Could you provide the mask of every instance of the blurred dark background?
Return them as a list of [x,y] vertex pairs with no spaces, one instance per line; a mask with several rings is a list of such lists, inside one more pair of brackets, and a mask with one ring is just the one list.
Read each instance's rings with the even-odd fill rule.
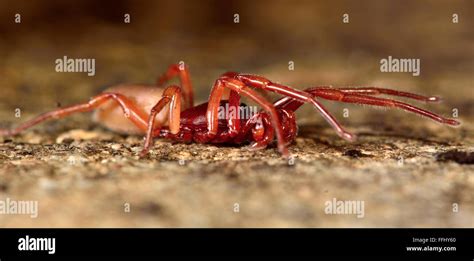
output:
[[[474,2],[470,1],[276,1],[251,0],[203,1],[143,1],[120,0],[114,1],[12,1],[0,0],[0,83],[2,91],[0,97],[0,109],[11,111],[15,107],[36,111],[54,108],[58,102],[64,104],[83,101],[108,86],[120,83],[153,83],[156,77],[171,63],[185,61],[190,67],[199,102],[206,99],[212,83],[221,73],[231,70],[265,75],[271,79],[300,88],[318,84],[361,85],[374,84],[411,91],[418,91],[449,96],[462,102],[466,95],[456,96],[454,89],[472,94],[472,81],[474,50],[473,16]],[[421,58],[421,75],[415,78],[408,73],[380,73],[379,60],[390,55],[398,58]],[[56,73],[54,60],[65,56],[72,58],[96,58],[96,77],[89,77],[84,73]],[[344,12],[349,14],[350,24],[341,23]],[[288,61],[295,61],[295,71],[288,71]],[[15,13],[21,14],[21,24],[14,24]],[[459,15],[459,24],[452,23],[453,12]],[[131,14],[131,24],[124,23],[125,13]],[[234,23],[234,13],[239,15],[239,23]]]

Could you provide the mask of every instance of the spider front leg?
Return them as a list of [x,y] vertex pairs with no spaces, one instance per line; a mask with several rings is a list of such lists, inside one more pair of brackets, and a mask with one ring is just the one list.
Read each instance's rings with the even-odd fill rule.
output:
[[0,129],[0,136],[12,136],[43,122],[50,119],[57,119],[62,118],[74,113],[92,111],[109,100],[113,100],[117,102],[122,109],[126,117],[132,121],[137,127],[143,130],[146,130],[147,124],[146,122],[147,114],[137,107],[133,101],[121,94],[115,93],[103,93],[92,98],[89,102],[62,108],[42,114],[12,129]]
[[[437,114],[403,102],[395,100],[383,98],[378,98],[367,95],[358,94],[356,90],[346,90],[318,88],[311,88],[306,90],[313,95],[324,99],[350,103],[364,104],[385,107],[393,107],[397,108],[430,118],[435,121],[445,124],[455,126],[460,124],[460,122],[453,119],[445,118]],[[407,93],[392,91],[391,95],[403,96],[425,101],[437,101],[440,99],[436,97],[428,97]]]
[[235,78],[241,81],[245,84],[252,87],[274,92],[280,94],[284,95],[298,101],[312,104],[313,106],[334,129],[339,136],[349,141],[353,141],[356,140],[356,136],[344,130],[344,129],[330,113],[310,94],[304,91],[297,90],[287,86],[281,84],[275,83],[263,77],[254,75],[240,74],[235,74]]
[[[219,106],[212,105],[213,109],[217,108],[217,111],[222,111],[224,109],[223,111],[227,121],[227,130],[219,134],[218,136],[207,133],[198,133],[194,136],[195,141],[203,143],[209,141],[211,138],[213,143],[217,143],[226,142],[230,139],[234,138],[241,133],[240,103],[240,95],[236,91],[227,89],[225,90],[229,90],[228,99],[228,107],[220,108],[221,105],[219,101]],[[218,101],[214,99],[216,103]],[[218,115],[222,115],[219,112]],[[217,122],[219,119],[217,117]],[[216,124],[212,126],[217,126]],[[226,95],[224,92],[224,96]]]
[[[339,96],[343,94],[358,94],[366,96],[374,96],[383,94],[388,95],[402,97],[424,102],[437,102],[441,101],[441,98],[436,96],[425,96],[413,93],[377,87],[337,87],[335,88],[331,86],[319,86],[310,88],[303,90],[317,96],[318,93],[339,93]],[[275,104],[277,106],[294,111],[300,107],[303,103],[294,99],[287,97],[278,100]]]
[[169,121],[169,127],[170,133],[175,134],[179,133],[180,127],[181,101],[181,91],[180,87],[176,86],[170,86],[164,90],[163,94],[161,98],[151,110],[149,115],[146,135],[143,148],[140,154],[140,157],[144,157],[148,152],[154,137],[154,133],[159,133],[161,126],[156,126],[155,119],[156,121],[156,116],[168,103],[170,107],[168,119]]
[[168,81],[175,77],[179,77],[181,85],[183,89],[184,107],[185,109],[193,107],[194,102],[193,99],[193,90],[191,82],[189,70],[187,65],[183,64],[172,64],[163,75],[158,78],[156,82],[157,86],[162,86]]
[[[207,131],[202,133],[196,133],[194,138],[196,142],[204,143],[209,141],[215,138],[218,131],[219,113],[220,103],[223,97],[226,93],[226,91],[229,91],[229,108],[233,107],[238,109],[240,104],[240,97],[238,93],[234,90],[230,89],[226,89],[224,83],[220,79],[216,80],[209,96],[208,105],[206,114],[207,124]],[[228,119],[229,132],[234,136],[239,133],[240,125],[240,121],[237,117],[233,117]]]
[[206,114],[208,127],[207,132],[200,134],[202,139],[206,139],[211,140],[217,134],[218,128],[218,106],[226,88],[230,89],[238,94],[242,94],[249,98],[258,104],[268,113],[269,113],[272,124],[275,129],[279,150],[283,156],[288,157],[289,153],[283,137],[283,129],[276,110],[272,103],[269,102],[262,96],[255,91],[246,86],[243,82],[231,77],[235,73],[226,73],[216,81],[211,91],[211,92],[208,104],[208,109]]
[[[374,95],[378,95],[382,94],[395,96],[408,98],[420,101],[427,102],[437,102],[441,101],[441,98],[436,96],[425,96],[413,93],[377,87],[339,87],[341,88],[336,88],[336,90],[349,94]],[[324,89],[329,90],[333,88],[319,87],[315,87],[317,88],[312,88],[305,90],[311,92],[311,90],[322,90]]]

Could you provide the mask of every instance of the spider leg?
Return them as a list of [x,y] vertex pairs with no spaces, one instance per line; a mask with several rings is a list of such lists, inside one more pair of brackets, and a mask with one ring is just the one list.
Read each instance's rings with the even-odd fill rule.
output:
[[218,126],[218,107],[225,88],[229,88],[231,90],[244,95],[259,104],[263,109],[269,113],[271,121],[276,133],[279,151],[281,152],[283,156],[288,157],[289,153],[283,138],[283,130],[276,110],[272,103],[269,102],[262,96],[255,91],[251,89],[242,82],[237,79],[228,77],[234,73],[228,73],[216,80],[216,81],[210,95],[207,114],[206,115],[208,123],[208,132],[202,135],[205,136],[209,139],[216,135]]
[[[230,90],[228,100],[228,107],[229,111],[225,110],[225,116],[227,120],[227,124],[228,128],[224,133],[219,134],[219,136],[215,136],[212,140],[213,143],[218,143],[225,142],[232,138],[234,138],[240,133],[241,127],[241,118],[239,117],[240,109],[240,96],[235,90]],[[198,141],[200,136],[204,136],[202,134],[198,134],[197,137]],[[225,97],[225,91],[224,94]],[[229,110],[234,110],[232,111]]]
[[435,121],[445,124],[452,125],[458,125],[461,123],[453,119],[445,118],[441,116],[431,112],[409,104],[399,101],[390,99],[382,98],[378,98],[366,95],[348,93],[335,89],[314,89],[307,91],[317,97],[329,100],[333,100],[342,102],[372,105],[386,107],[395,107],[424,116],[430,118]]
[[241,126],[240,125],[240,119],[238,114],[240,110],[240,96],[236,91],[232,90],[230,90],[229,99],[228,98],[229,104],[229,108],[234,108],[232,109],[236,112],[235,113],[230,115],[231,116],[236,116],[234,117],[229,117],[228,121],[228,125],[229,129],[228,131],[231,136],[231,137],[235,137],[239,132]]
[[234,77],[250,87],[256,88],[274,92],[280,94],[281,94],[299,101],[312,104],[313,106],[323,117],[336,131],[339,136],[347,140],[352,141],[356,140],[356,136],[344,130],[344,129],[330,113],[309,93],[304,91],[297,90],[287,86],[280,84],[272,82],[264,77],[252,75],[242,74],[238,74],[234,76]]
[[[196,133],[195,137],[196,141],[203,143],[208,141],[214,138],[218,131],[219,114],[219,110],[220,102],[227,93],[229,89],[230,91],[229,97],[234,97],[240,95],[236,91],[229,88],[226,89],[223,82],[219,77],[215,82],[211,90],[209,97],[207,110],[206,114],[207,124],[207,132],[203,133]],[[234,119],[235,122],[239,119]],[[235,100],[235,98],[232,99]],[[236,124],[236,122],[233,123]]]
[[190,74],[187,65],[172,64],[163,75],[158,78],[156,83],[158,86],[162,86],[168,81],[177,76],[179,77],[183,90],[184,108],[192,108],[194,103],[193,98],[193,90],[190,78]]
[[301,106],[305,103],[303,102],[290,97],[283,97],[274,102],[274,105],[276,108],[288,110],[295,111]]
[[135,105],[133,101],[129,100],[126,96],[116,93],[102,93],[102,94],[95,96],[88,102],[54,110],[40,115],[28,121],[21,124],[15,128],[11,129],[0,129],[0,136],[8,136],[15,135],[27,129],[50,119],[57,119],[62,118],[74,113],[91,111],[108,101],[112,99],[120,105],[126,117],[132,121],[137,127],[145,131],[147,126],[146,120],[147,114],[145,113]]
[[408,98],[420,101],[427,102],[437,102],[441,101],[441,98],[436,96],[425,96],[413,93],[394,90],[385,88],[373,87],[339,87],[335,88],[323,86],[319,86],[317,87],[311,88],[304,90],[310,92],[314,91],[335,90],[333,89],[349,94],[372,95],[378,95],[383,94],[395,96]]
[[148,122],[144,145],[139,157],[145,156],[148,152],[152,142],[153,142],[154,133],[159,132],[161,126],[157,125],[155,121],[157,115],[168,103],[170,106],[168,120],[169,118],[169,129],[171,134],[175,134],[179,132],[180,126],[181,100],[181,90],[179,86],[172,85],[165,89],[161,98],[154,106],[151,110],[148,118]]

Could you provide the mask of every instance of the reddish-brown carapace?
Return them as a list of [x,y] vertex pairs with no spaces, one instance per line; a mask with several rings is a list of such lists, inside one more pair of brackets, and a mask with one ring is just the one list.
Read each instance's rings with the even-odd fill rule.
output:
[[[263,149],[276,138],[279,151],[284,157],[289,155],[287,145],[293,141],[297,134],[295,111],[305,103],[310,103],[334,129],[339,136],[350,141],[355,140],[355,135],[345,131],[332,115],[322,106],[318,99],[332,100],[342,102],[397,108],[424,116],[441,123],[449,125],[460,125],[458,121],[446,118],[428,111],[400,101],[378,97],[380,95],[398,96],[424,102],[436,102],[441,100],[437,97],[430,97],[389,89],[374,87],[362,87],[336,88],[329,86],[321,86],[300,90],[274,82],[260,76],[230,72],[224,73],[214,82],[208,102],[194,106],[193,101],[193,90],[188,69],[184,64],[174,64],[169,67],[165,74],[160,77],[155,85],[121,85],[109,88],[102,93],[91,98],[89,102],[62,108],[42,114],[12,129],[0,129],[0,136],[15,135],[48,119],[58,119],[77,112],[95,111],[93,117],[95,121],[114,131],[129,134],[140,134],[145,135],[144,147],[140,155],[143,156],[147,154],[155,136],[183,142],[242,144],[249,143],[251,149]],[[251,115],[242,117],[237,113],[226,113],[224,118],[219,110],[223,107],[239,110],[247,105],[240,103],[241,96],[248,98],[260,106],[261,110]],[[284,96],[272,103],[259,93],[258,90],[273,92]],[[181,86],[173,85],[163,88],[164,83],[175,77],[179,77]]]

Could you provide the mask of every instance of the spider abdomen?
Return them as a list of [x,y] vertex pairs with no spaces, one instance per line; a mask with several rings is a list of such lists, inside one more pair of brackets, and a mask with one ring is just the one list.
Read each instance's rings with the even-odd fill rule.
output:
[[[145,134],[145,131],[139,128],[124,115],[124,112],[120,105],[115,101],[109,100],[102,106],[96,109],[93,114],[93,120],[113,131],[124,134],[137,134],[141,135]],[[141,114],[145,122],[147,118],[151,109],[161,97],[164,90],[155,86],[141,85],[119,85],[107,89],[103,92],[121,94],[133,101],[138,110]],[[156,119],[160,124],[166,126],[167,124],[166,118],[168,114],[169,108],[165,108],[157,115]]]

